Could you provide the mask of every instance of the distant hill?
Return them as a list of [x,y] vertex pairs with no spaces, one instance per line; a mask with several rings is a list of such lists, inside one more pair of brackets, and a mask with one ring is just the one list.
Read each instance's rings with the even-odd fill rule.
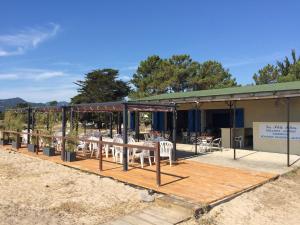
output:
[[[15,107],[19,104],[25,104],[27,103],[33,107],[45,106],[48,104],[40,103],[34,103],[28,102],[21,98],[17,97],[16,98],[4,99],[0,99],[0,112],[3,111],[8,108],[12,108]],[[58,102],[58,106],[62,106],[70,104],[67,102],[62,101],[63,102]]]
[[20,98],[12,98],[10,99],[3,99],[1,100],[0,98],[0,111],[4,111],[7,108],[15,107],[16,105],[24,103],[28,103],[26,101]]

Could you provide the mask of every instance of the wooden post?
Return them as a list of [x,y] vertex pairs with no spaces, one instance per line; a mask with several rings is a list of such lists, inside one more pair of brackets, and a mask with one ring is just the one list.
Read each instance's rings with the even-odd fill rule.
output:
[[61,158],[64,162],[65,160],[65,143],[66,139],[65,141],[66,131],[66,108],[64,105],[62,108],[62,137],[61,144],[62,142],[61,153]]
[[34,131],[35,127],[35,113],[33,110],[31,113],[32,120],[31,123],[32,131]]
[[46,128],[48,132],[49,130],[50,116],[49,112],[48,111],[47,114],[47,126],[46,124],[47,127]]
[[157,186],[160,186],[161,184],[161,177],[160,162],[160,143],[158,142],[156,146],[155,156],[156,160],[155,158],[156,168],[156,182]]
[[31,109],[32,108],[28,107],[27,112],[27,145],[30,144],[30,128],[31,114]]
[[70,111],[70,131],[72,132],[74,128],[74,115],[73,108],[71,108]]
[[20,150],[19,149],[20,144],[21,146],[20,135],[18,132],[16,135],[16,150]]
[[287,111],[287,165],[289,168],[290,164],[290,102],[289,100],[291,99],[287,98],[286,97]]
[[[127,133],[128,127],[128,107],[127,103],[124,103],[123,116],[123,143],[126,144],[128,143],[128,137]],[[128,171],[128,156],[127,151],[128,153],[128,149],[127,147],[123,147],[123,171]]]
[[233,115],[233,133],[232,137],[233,135],[233,139],[234,155],[234,160],[236,160],[236,144],[235,140],[236,132],[236,101],[234,101],[233,106],[234,106]]
[[99,145],[98,143],[99,149],[99,170],[102,171],[103,171],[103,162],[102,147],[103,147],[102,142],[102,136],[100,136],[99,139]]
[[36,134],[36,146],[37,144],[36,149],[36,153],[38,156],[39,148],[39,132],[37,129]]

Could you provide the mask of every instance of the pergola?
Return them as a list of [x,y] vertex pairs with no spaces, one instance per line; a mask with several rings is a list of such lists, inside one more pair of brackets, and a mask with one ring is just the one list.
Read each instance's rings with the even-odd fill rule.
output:
[[[112,136],[112,113],[118,113],[118,127],[119,133],[121,130],[121,122],[120,118],[123,113],[123,143],[126,144],[128,143],[128,113],[131,112],[171,112],[173,115],[173,130],[172,135],[173,149],[172,160],[175,161],[176,159],[176,105],[173,103],[144,103],[120,101],[118,102],[90,103],[66,106],[57,106],[35,107],[34,108],[30,107],[26,109],[17,109],[18,112],[27,112],[27,126],[28,138],[27,142],[30,143],[29,133],[31,128],[34,129],[34,124],[29,122],[34,120],[34,112],[58,112],[62,113],[62,159],[64,160],[66,128],[67,116],[67,112],[70,112],[70,117],[71,131],[73,128],[74,113],[84,113],[88,112],[97,113],[110,113],[110,136]],[[128,162],[127,158],[128,156],[127,151],[128,151],[127,147],[124,147],[123,152],[123,170],[126,171],[128,170]],[[136,126],[138,130],[139,125],[137,121]]]

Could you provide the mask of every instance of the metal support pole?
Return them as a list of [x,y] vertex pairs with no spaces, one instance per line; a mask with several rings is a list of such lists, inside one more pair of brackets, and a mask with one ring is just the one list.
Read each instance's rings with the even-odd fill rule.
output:
[[290,99],[288,98],[286,98],[287,108],[287,165],[289,168],[290,164]]
[[230,148],[232,148],[232,125],[233,127],[232,118],[232,102],[230,102],[229,105],[229,110],[230,122],[229,120],[230,126],[230,130],[229,128],[230,134]]
[[234,101],[233,106],[234,106],[233,115],[233,139],[234,155],[234,160],[236,160],[236,145],[235,141],[236,131],[235,127],[236,129],[236,101]]
[[160,186],[161,184],[161,175],[160,160],[160,143],[158,142],[156,146],[155,158],[156,168],[156,182],[157,186]]
[[136,112],[135,115],[135,130],[136,138],[139,142],[139,135],[140,137],[139,132],[139,125],[140,127],[139,121],[140,123],[139,116],[140,116],[139,112]]
[[[128,129],[128,107],[127,103],[124,103],[123,116],[123,143],[126,144],[128,143],[128,137],[127,133]],[[127,147],[123,147],[123,171],[128,171],[128,153],[127,155],[128,150]]]
[[99,145],[98,143],[99,149],[99,170],[102,171],[103,171],[103,162],[102,147],[103,147],[102,144],[102,136],[100,136],[99,139]]
[[110,138],[114,137],[113,136],[112,128],[113,126],[113,113],[110,113],[109,122],[110,126],[109,124],[110,128]]
[[176,106],[173,110],[173,135],[172,133],[173,137],[172,139],[173,141],[173,148],[172,157],[172,161],[176,161],[177,157],[176,141],[176,132],[177,128],[176,127],[177,123],[176,125],[177,119],[177,115]]
[[195,118],[194,116],[195,122],[194,120],[195,124],[195,153],[197,156],[197,149],[198,139],[197,141],[198,137],[198,125],[200,125],[196,122],[199,122],[196,117],[199,116],[199,112],[198,105],[200,103],[196,102],[195,113]]
[[66,139],[65,141],[66,131],[66,108],[64,105],[62,108],[62,140],[61,144],[62,142],[61,153],[61,158],[64,162],[65,160],[65,143]]
[[27,145],[31,144],[30,143],[30,128],[31,114],[31,109],[32,108],[28,107],[27,114]]
[[122,132],[121,123],[122,125],[122,112],[118,112],[118,126],[119,134],[123,133]]

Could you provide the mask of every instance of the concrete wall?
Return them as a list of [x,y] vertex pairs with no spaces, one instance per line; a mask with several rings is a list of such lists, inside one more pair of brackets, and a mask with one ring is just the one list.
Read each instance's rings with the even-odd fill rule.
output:
[[[254,122],[253,125],[253,141],[254,147],[253,145],[254,150],[260,151],[273,152],[282,153],[286,153],[287,151],[287,140],[285,139],[264,138],[260,138],[260,125],[262,124],[266,124],[263,122]],[[300,140],[290,140],[290,153],[293,154],[300,155]],[[294,122],[290,123],[291,126],[296,125],[300,126],[300,122]],[[286,127],[286,123],[272,123],[268,122],[268,124],[279,124]]]
[[[244,108],[244,127],[249,128],[253,128],[253,122],[286,122],[286,104],[285,99],[269,99],[265,100],[259,100],[237,101],[237,108]],[[296,122],[300,122],[300,98],[291,98],[290,101],[290,120]],[[202,103],[199,105],[202,110],[211,109],[227,109],[230,107],[224,102],[212,102],[208,103]],[[181,104],[179,107],[180,110],[194,109],[195,104]]]

